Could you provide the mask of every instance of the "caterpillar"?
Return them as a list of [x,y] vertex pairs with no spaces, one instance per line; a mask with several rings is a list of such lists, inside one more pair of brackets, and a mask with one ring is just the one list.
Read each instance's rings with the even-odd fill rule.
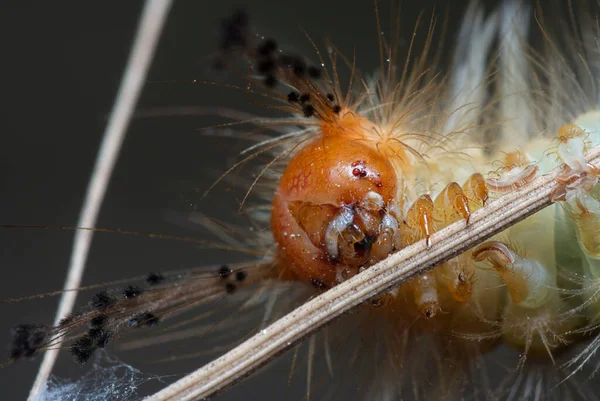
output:
[[[434,69],[437,19],[420,19],[426,30],[423,49],[417,51],[409,40],[407,56],[396,53],[397,36],[379,37],[380,61],[376,76],[362,75],[355,60],[328,43],[325,52],[315,45],[315,61],[288,50],[276,40],[256,34],[244,11],[223,20],[216,67],[229,70],[240,58],[245,69],[240,92],[286,116],[245,118],[242,113],[220,112],[235,122],[220,124],[220,129],[247,123],[239,138],[256,141],[244,150],[234,168],[267,156],[250,183],[242,181],[246,193],[240,201],[253,225],[252,235],[205,218],[202,223],[230,250],[237,249],[255,257],[237,263],[174,272],[150,273],[138,280],[95,293],[79,313],[65,317],[57,327],[29,323],[15,328],[11,360],[31,356],[66,337],[75,360],[84,364],[99,350],[130,331],[150,330],[185,312],[187,318],[172,325],[179,330],[212,314],[241,314],[258,328],[301,301],[339,284],[389,255],[459,220],[468,225],[471,212],[564,163],[565,168],[552,206],[435,269],[383,295],[308,340],[306,397],[339,399],[349,394],[366,399],[596,399],[584,377],[596,368],[597,266],[598,167],[585,161],[584,152],[598,143],[595,26],[583,11],[556,35],[546,29],[544,9],[535,14],[542,43],[539,48],[526,45],[531,23],[530,7],[523,2],[507,1],[486,15],[477,4],[467,9],[460,31],[453,67],[445,78]],[[226,342],[229,331],[209,323],[177,338],[208,333]],[[297,351],[292,356],[290,376],[299,375],[295,363],[302,355]],[[348,69],[347,89],[342,83],[340,64]],[[232,169],[222,178],[236,186]],[[159,335],[139,344],[162,341]],[[237,322],[225,318],[225,329]],[[503,357],[511,368],[496,362]],[[248,207],[256,197],[258,206]]]

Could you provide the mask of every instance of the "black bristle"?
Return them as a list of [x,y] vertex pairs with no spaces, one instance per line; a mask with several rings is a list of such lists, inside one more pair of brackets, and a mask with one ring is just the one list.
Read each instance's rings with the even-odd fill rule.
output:
[[293,71],[296,76],[301,77],[305,74],[306,70],[306,64],[302,59],[298,58],[295,58],[292,64],[292,67]]
[[221,46],[222,50],[228,50],[234,47],[241,47],[246,46],[247,38],[248,13],[244,10],[237,10],[230,18],[223,21],[221,29]]
[[74,313],[71,313],[67,315],[60,320],[58,326],[62,328],[66,326],[68,326],[74,322],[74,321],[78,316],[78,315]]
[[221,278],[224,279],[228,278],[232,273],[232,270],[226,265],[222,265],[219,269],[218,273]]
[[322,70],[319,68],[315,66],[309,66],[307,71],[310,78],[315,79],[320,79],[322,75]]
[[114,298],[109,295],[105,290],[94,295],[94,296],[92,300],[92,306],[97,309],[100,310],[108,309],[110,307],[116,302]]
[[304,116],[308,118],[314,116],[315,112],[315,110],[313,106],[311,105],[305,105],[303,108],[303,112]]
[[277,49],[277,44],[275,40],[271,39],[265,39],[257,48],[257,53],[262,56],[268,56],[272,53]]
[[241,282],[242,282],[246,279],[247,275],[247,272],[240,270],[241,271],[237,271],[235,277],[236,277],[236,281]]
[[278,82],[276,77],[272,74],[268,74],[264,79],[264,83],[267,87],[272,88],[274,88],[277,84]]
[[165,279],[163,275],[159,273],[154,272],[150,272],[152,273],[149,273],[146,279],[146,283],[150,285],[157,285],[163,282]]
[[107,316],[103,314],[100,314],[90,319],[89,324],[91,328],[99,328],[105,325],[108,321],[108,316]]
[[230,21],[235,25],[240,27],[247,26],[249,21],[249,17],[248,12],[244,9],[237,9],[233,14]]
[[99,348],[103,348],[107,345],[110,340],[111,336],[111,332],[102,328],[93,328],[89,330],[87,335],[93,340],[95,346]]
[[83,364],[88,361],[93,354],[97,348],[93,339],[88,335],[84,335],[75,341],[75,342],[71,347],[70,351],[74,358],[79,364]]
[[234,284],[228,283],[227,283],[225,287],[225,289],[228,294],[232,294],[237,288]]
[[271,72],[275,69],[276,65],[274,61],[270,59],[266,59],[260,61],[257,66],[257,69],[260,74],[266,74]]
[[328,100],[333,102],[334,100],[334,95],[331,93],[326,93],[328,94],[326,96]]
[[304,94],[302,94],[299,98],[299,102],[301,103],[305,103],[310,101],[310,94],[306,93]]
[[284,67],[290,67],[293,63],[295,59],[291,56],[287,54],[280,54],[278,60],[279,64]]
[[159,320],[157,316],[150,312],[142,312],[135,315],[129,319],[128,324],[131,327],[141,327],[145,326],[149,327],[153,327],[157,325]]
[[293,91],[289,93],[287,97],[289,103],[297,103],[299,100],[300,95],[299,94],[297,91]]
[[226,61],[221,57],[219,57],[215,59],[212,66],[214,70],[218,71],[222,71],[226,69],[228,65]]
[[10,357],[13,359],[18,359],[24,357],[31,357],[47,342],[49,333],[48,327],[42,325],[32,324],[21,324],[12,329],[13,339],[10,351]]
[[127,299],[131,299],[137,297],[143,293],[143,290],[141,289],[137,286],[133,285],[130,285],[124,289],[123,292],[123,297]]
[[334,105],[333,107],[333,111],[335,114],[339,114],[341,111],[341,106],[337,105]]

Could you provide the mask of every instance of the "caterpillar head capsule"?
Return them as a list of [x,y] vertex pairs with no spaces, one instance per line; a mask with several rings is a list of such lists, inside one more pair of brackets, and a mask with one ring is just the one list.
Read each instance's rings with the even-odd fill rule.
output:
[[331,131],[309,143],[294,156],[283,173],[274,199],[271,223],[274,236],[286,266],[295,277],[329,287],[356,273],[360,268],[382,259],[399,246],[399,219],[398,207],[394,204],[397,182],[395,169],[382,152],[370,146],[369,141],[354,140]]
[[[374,123],[358,112],[356,100],[342,94],[338,78],[332,79],[322,59],[319,65],[279,48],[275,40],[256,35],[249,35],[245,25],[235,18],[225,21],[226,31],[222,58],[226,61],[234,50],[241,53],[247,60],[252,71],[258,74],[251,77],[268,96],[284,102],[286,106],[275,106],[298,116],[291,121],[295,125],[304,120],[311,137],[293,155],[285,168],[274,196],[271,218],[271,229],[278,249],[281,277],[308,282],[320,288],[332,287],[360,270],[384,258],[400,246],[400,227],[402,213],[397,205],[399,182],[397,171],[411,168],[402,142],[392,134],[394,128]],[[292,90],[285,95],[280,89],[283,85]],[[229,36],[230,31],[236,33],[233,41]],[[239,41],[238,34],[245,39]]]

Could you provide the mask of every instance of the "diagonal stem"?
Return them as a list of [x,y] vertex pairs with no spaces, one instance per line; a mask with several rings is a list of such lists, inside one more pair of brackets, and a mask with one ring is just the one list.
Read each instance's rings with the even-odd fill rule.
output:
[[[504,196],[472,214],[469,225],[463,221],[457,222],[432,235],[430,248],[423,240],[403,249],[301,306],[224,355],[184,377],[149,398],[144,401],[190,401],[209,397],[251,374],[260,367],[339,316],[373,297],[414,277],[425,272],[480,243],[542,209],[552,204],[551,195],[559,185],[555,180],[563,170],[563,166],[559,166],[546,175],[539,177],[515,191]],[[596,164],[600,163],[600,144],[586,153],[586,160]]]
[[[98,154],[88,186],[86,196],[77,225],[81,227],[94,227],[127,128],[143,86],[165,20],[171,5],[171,0],[146,0],[132,49]],[[69,268],[64,286],[65,290],[79,287],[85,268],[85,264],[94,231],[78,230],[75,235]],[[54,365],[60,349],[60,343],[46,352],[28,397],[28,401],[36,400],[44,388]],[[61,297],[55,319],[55,326],[65,316],[72,311],[77,295],[77,291],[64,291]]]

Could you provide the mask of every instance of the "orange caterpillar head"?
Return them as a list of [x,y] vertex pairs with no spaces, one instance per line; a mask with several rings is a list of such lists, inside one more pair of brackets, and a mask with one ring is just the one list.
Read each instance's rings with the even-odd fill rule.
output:
[[371,145],[371,141],[356,139],[364,125],[372,123],[343,109],[333,123],[325,121],[319,135],[303,147],[290,161],[282,176],[274,198],[271,220],[272,231],[286,268],[296,277],[320,286],[333,286],[349,275],[357,273],[360,268],[384,258],[398,246],[398,212],[394,202],[397,186],[396,171],[384,154]]
[[[348,106],[349,98],[343,99],[335,68],[333,80],[327,70],[317,65],[306,62],[304,58],[281,51],[274,40],[249,34],[245,19],[236,16],[226,21],[222,62],[234,50],[242,52],[249,62],[253,80],[266,91],[269,97],[284,101],[286,105],[273,107],[305,117],[312,136],[293,156],[284,171],[274,196],[271,220],[271,227],[278,250],[282,277],[301,280],[322,287],[331,287],[360,270],[382,259],[399,247],[400,212],[396,203],[398,188],[397,166],[390,162],[390,155],[403,160],[405,153],[398,141],[389,141],[378,126],[355,112],[355,106]],[[284,87],[291,88],[282,92],[277,89]],[[304,124],[296,119],[291,124]]]

